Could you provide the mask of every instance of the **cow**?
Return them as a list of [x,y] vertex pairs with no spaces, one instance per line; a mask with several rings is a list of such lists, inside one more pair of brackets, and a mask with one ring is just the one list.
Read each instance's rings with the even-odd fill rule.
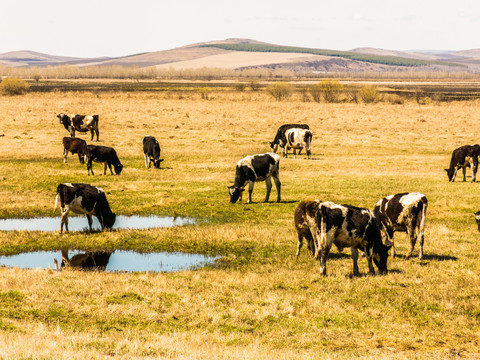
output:
[[233,185],[228,187],[231,203],[235,203],[241,196],[247,182],[249,182],[249,195],[247,203],[251,203],[252,199],[251,198],[255,182],[260,181],[265,181],[266,185],[266,195],[265,202],[268,202],[270,193],[272,187],[271,178],[273,178],[277,192],[277,202],[280,202],[281,198],[281,183],[279,177],[279,166],[280,156],[274,153],[267,153],[263,154],[260,154],[248,156],[238,161]]
[[395,256],[394,235],[394,231],[406,232],[410,240],[410,250],[406,258],[411,258],[417,239],[420,244],[419,259],[423,259],[424,230],[426,219],[426,214],[428,203],[426,196],[420,193],[412,192],[414,193],[401,193],[385,197],[379,200],[376,204],[373,211],[378,225],[384,234],[385,243],[389,242],[393,245],[392,256]]
[[142,142],[145,161],[145,166],[149,169],[152,161],[155,169],[160,169],[160,162],[165,159],[160,159],[160,154],[161,150],[158,141],[152,136],[147,135],[143,138]]
[[87,167],[88,175],[92,174],[94,175],[92,164],[93,161],[100,163],[104,163],[104,176],[106,173],[107,165],[110,170],[112,176],[113,172],[111,166],[114,165],[115,174],[118,175],[122,172],[123,166],[120,162],[115,150],[113,148],[104,146],[88,145],[87,148]]
[[284,146],[282,145],[287,143],[286,142],[285,132],[286,130],[292,128],[309,129],[309,125],[305,124],[284,124],[279,127],[275,136],[274,141],[270,142],[270,146],[273,152],[276,153],[278,146],[279,145]]
[[457,172],[461,167],[463,172],[463,182],[467,181],[466,180],[466,168],[469,167],[472,169],[472,173],[473,177],[472,182],[476,182],[476,175],[478,167],[478,158],[480,154],[480,145],[476,144],[472,145],[465,145],[455,149],[452,153],[450,167],[444,171],[446,171],[450,182],[454,182],[456,177]]
[[98,142],[99,140],[99,129],[98,125],[99,119],[99,114],[94,114],[90,116],[82,115],[68,115],[61,113],[56,116],[59,118],[60,122],[70,134],[72,138],[75,137],[75,131],[84,132],[90,131],[91,135],[91,140],[92,142],[95,134]]
[[57,186],[57,190],[54,209],[56,209],[60,200],[61,210],[62,211],[60,232],[63,233],[63,225],[65,225],[66,232],[68,232],[68,215],[70,211],[80,214],[86,214],[90,233],[92,230],[92,215],[95,215],[100,222],[102,230],[112,228],[116,219],[116,215],[111,210],[104,191],[100,188],[89,185],[91,184],[75,183],[62,183]]
[[67,268],[72,268],[82,270],[89,270],[104,271],[109,261],[112,252],[102,251],[89,252],[81,253],[77,254],[70,258],[68,254],[68,249],[61,249],[61,256],[62,254],[60,269],[56,257],[54,260],[55,269],[59,270]]
[[340,250],[347,247],[350,247],[353,263],[353,275],[359,275],[358,262],[358,249],[362,250],[366,255],[370,274],[375,274],[372,259],[380,273],[387,273],[387,269],[388,251],[390,247],[383,244],[380,231],[378,227],[373,214],[370,210],[349,205],[341,205],[330,202],[318,202],[314,201],[302,203],[301,207],[305,213],[304,217],[304,221],[309,228],[312,237],[314,248],[314,258],[320,261],[320,274],[326,276],[326,263],[327,257],[333,244],[335,244]]
[[476,222],[478,227],[478,231],[480,232],[480,211],[476,211],[478,212],[474,213]]
[[306,149],[307,159],[310,158],[311,152],[311,143],[313,135],[311,131],[307,129],[292,128],[285,131],[286,143],[283,144],[283,147],[281,144],[283,157],[287,158],[289,149],[293,149],[294,158],[296,158],[296,150],[299,149],[299,154],[302,149]]
[[68,152],[71,152],[73,154],[78,154],[78,157],[81,164],[84,164],[87,153],[87,146],[86,142],[82,139],[74,137],[63,137],[64,154],[64,163],[67,163]]

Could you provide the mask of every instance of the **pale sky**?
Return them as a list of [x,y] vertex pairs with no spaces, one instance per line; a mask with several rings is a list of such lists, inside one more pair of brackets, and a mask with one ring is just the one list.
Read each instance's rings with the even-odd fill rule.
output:
[[443,50],[463,50],[480,48],[480,0],[437,1],[431,0],[328,0],[275,0],[168,0],[79,0],[0,0],[0,53],[21,50],[31,50],[53,55],[81,57],[122,56],[145,52],[164,50],[200,42],[230,38],[247,38],[275,44],[339,50],[347,50],[359,47],[373,47],[396,50],[428,49]]

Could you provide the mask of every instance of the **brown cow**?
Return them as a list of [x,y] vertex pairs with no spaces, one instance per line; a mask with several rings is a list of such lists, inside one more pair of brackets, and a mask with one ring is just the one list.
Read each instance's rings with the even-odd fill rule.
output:
[[86,142],[82,139],[74,137],[63,137],[64,154],[63,152],[64,158],[64,163],[67,163],[68,152],[71,152],[73,154],[78,154],[78,157],[81,164],[84,164],[87,153],[87,146]]

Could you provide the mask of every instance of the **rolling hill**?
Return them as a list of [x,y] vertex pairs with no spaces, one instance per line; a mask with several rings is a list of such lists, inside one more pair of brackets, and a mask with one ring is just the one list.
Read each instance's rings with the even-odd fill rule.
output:
[[16,51],[0,54],[0,66],[17,67],[66,65],[85,66],[106,66],[113,65],[180,69],[209,67],[210,68],[235,69],[261,68],[270,69],[286,69],[296,72],[330,72],[397,71],[419,69],[433,71],[471,71],[475,72],[480,70],[480,49],[467,50],[454,52],[446,51],[399,51],[364,47],[346,51],[276,45],[248,39],[228,39],[194,44],[167,50],[132,55],[124,57],[114,58],[105,57],[95,58],[66,57],[51,55],[30,51]]

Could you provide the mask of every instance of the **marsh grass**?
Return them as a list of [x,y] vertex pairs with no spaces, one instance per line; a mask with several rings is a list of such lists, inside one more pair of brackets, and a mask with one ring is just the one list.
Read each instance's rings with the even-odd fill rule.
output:
[[[222,256],[212,265],[199,270],[174,273],[111,273],[0,268],[0,358],[171,358],[175,359],[368,358],[410,359],[423,358],[474,358],[479,356],[480,262],[479,236],[473,216],[480,203],[479,183],[448,182],[444,171],[452,150],[461,145],[479,142],[472,130],[480,114],[477,102],[388,105],[384,104],[321,104],[293,99],[278,103],[265,94],[232,94],[212,91],[207,102],[196,96],[181,98],[155,93],[69,93],[29,94],[18,97],[0,97],[0,131],[6,135],[0,138],[0,217],[58,216],[53,209],[56,187],[61,182],[87,182],[105,189],[112,209],[120,215],[147,214],[189,216],[199,219],[198,224],[167,229],[121,230],[99,233],[0,232],[0,253],[5,254],[67,247],[85,249],[123,249],[143,251],[178,251]],[[363,257],[359,262],[361,277],[351,277],[352,265],[348,251],[340,253],[334,248],[327,262],[328,276],[324,278],[305,248],[296,261],[296,236],[293,227],[293,211],[301,199],[316,198],[371,208],[383,196],[402,191],[418,191],[427,195],[429,202],[425,242],[425,259],[405,259],[409,244],[405,234],[396,234],[397,257],[389,260],[389,275],[366,277],[367,265]],[[308,122],[314,134],[312,145],[313,159],[281,159],[282,203],[263,203],[266,185],[257,182],[253,195],[254,204],[229,204],[226,186],[233,182],[236,161],[249,154],[266,152],[279,124],[293,122]],[[68,164],[63,163],[61,138],[68,135],[55,116],[58,112],[100,113],[100,144],[114,147],[125,167],[120,176],[103,175],[103,165],[94,163],[95,176],[89,176],[76,157],[69,156]],[[140,140],[147,134],[157,137],[162,148],[163,170],[145,169]]]

